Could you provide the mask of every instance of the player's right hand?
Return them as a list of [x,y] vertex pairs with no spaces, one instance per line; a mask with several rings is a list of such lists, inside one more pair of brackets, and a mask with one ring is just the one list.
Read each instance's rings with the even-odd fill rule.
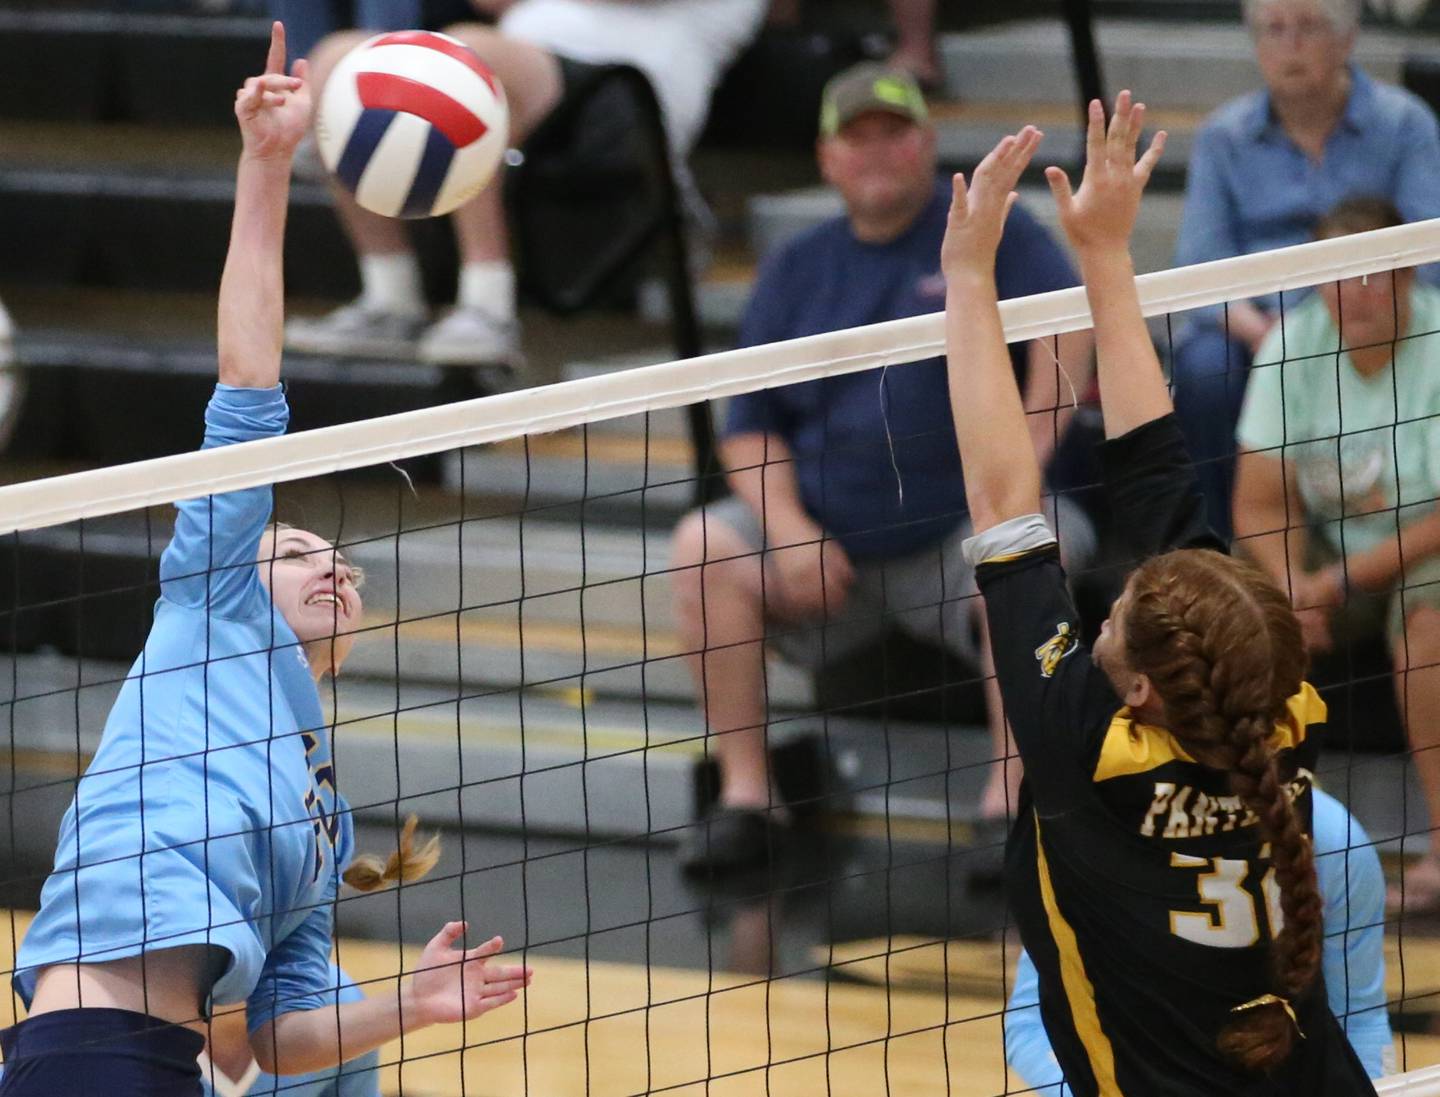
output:
[[1160,131],[1137,162],[1135,155],[1146,109],[1142,103],[1133,103],[1130,91],[1121,91],[1116,99],[1114,112],[1107,131],[1102,103],[1093,99],[1089,105],[1085,168],[1079,190],[1072,194],[1069,178],[1060,167],[1047,167],[1046,176],[1056,202],[1062,227],[1077,252],[1108,248],[1127,248],[1144,189],[1165,146],[1166,132]]
[[272,24],[272,34],[264,74],[247,79],[236,95],[235,112],[242,134],[244,154],[251,159],[288,161],[311,124],[311,98],[307,78],[307,63],[303,59],[296,62],[291,75],[285,73],[286,43],[283,25],[278,20]]

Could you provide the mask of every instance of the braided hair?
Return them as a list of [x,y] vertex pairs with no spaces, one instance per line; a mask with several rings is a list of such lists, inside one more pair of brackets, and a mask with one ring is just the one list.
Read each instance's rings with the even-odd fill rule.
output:
[[1279,883],[1283,925],[1271,940],[1270,957],[1275,994],[1246,1004],[1219,1034],[1217,1047],[1234,1063],[1251,1072],[1267,1071],[1286,1060],[1299,1033],[1287,1000],[1300,996],[1312,985],[1322,960],[1323,906],[1316,880],[1313,850],[1278,771],[1271,735],[1275,724],[1286,714],[1287,699],[1300,689],[1307,662],[1299,624],[1286,598],[1263,572],[1249,564],[1210,550],[1179,550],[1149,559],[1135,572],[1129,585],[1130,601],[1124,620],[1125,657],[1131,669],[1147,676],[1164,708],[1166,727],[1197,762],[1229,773],[1231,790],[1256,817]]

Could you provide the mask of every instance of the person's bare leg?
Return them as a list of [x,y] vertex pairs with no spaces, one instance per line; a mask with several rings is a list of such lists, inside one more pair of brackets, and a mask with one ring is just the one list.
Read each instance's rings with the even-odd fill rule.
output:
[[980,637],[980,655],[992,758],[998,760],[990,766],[980,804],[980,816],[984,819],[1003,819],[1014,816],[1023,770],[1009,725],[1004,716],[1003,702],[996,674],[987,620],[981,600],[976,598]]
[[[1413,611],[1406,617],[1404,642],[1397,644],[1394,658],[1397,693],[1412,752],[1414,766],[1424,795],[1431,827],[1440,826],[1440,609],[1425,607]],[[1420,862],[1406,871],[1406,909],[1440,906],[1440,831],[1431,829],[1430,850]]]
[[897,37],[896,47],[889,59],[889,63],[906,70],[922,83],[930,85],[940,81],[941,73],[935,38],[935,22],[936,0],[889,0],[889,6]]
[[711,753],[719,765],[722,779],[721,802],[727,806],[764,807],[773,806],[767,750],[763,636],[762,566],[760,557],[728,526],[694,511],[679,523],[674,535],[671,561],[674,608],[680,642],[705,715]]
[[[445,31],[467,43],[496,75],[505,90],[510,116],[510,145],[520,145],[559,103],[563,90],[560,66],[554,55],[536,46],[504,36],[492,28],[477,24],[458,24]],[[509,262],[510,253],[499,171],[494,180],[469,203],[454,213],[453,220],[462,263]]]

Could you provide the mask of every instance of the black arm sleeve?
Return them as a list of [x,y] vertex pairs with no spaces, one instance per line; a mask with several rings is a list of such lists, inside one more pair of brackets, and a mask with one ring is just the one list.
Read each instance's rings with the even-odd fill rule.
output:
[[1120,702],[1079,636],[1079,618],[1069,594],[1055,544],[978,565],[976,578],[984,596],[997,678],[1037,811],[1045,818],[1072,809],[1083,790],[1088,795],[1095,755]]
[[1117,528],[1129,558],[1138,560],[1176,548],[1211,548],[1225,553],[1227,547],[1207,524],[1205,501],[1174,414],[1150,421],[1119,437],[1103,442],[1099,448],[1103,476]]

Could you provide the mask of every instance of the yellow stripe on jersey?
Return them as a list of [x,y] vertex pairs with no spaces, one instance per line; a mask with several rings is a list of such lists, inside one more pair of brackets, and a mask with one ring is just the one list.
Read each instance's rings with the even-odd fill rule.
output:
[[1036,819],[1037,868],[1042,902],[1059,956],[1062,982],[1076,1032],[1085,1050],[1097,1083],[1099,1097],[1124,1097],[1116,1081],[1113,1048],[1099,1021],[1093,986],[1086,972],[1073,929],[1059,910],[1049,873],[1038,813]]
[[[1167,729],[1134,722],[1129,707],[1123,707],[1116,713],[1107,731],[1093,775],[1096,782],[1118,777],[1142,773],[1173,761],[1195,762]],[[1297,746],[1306,739],[1308,726],[1326,720],[1327,706],[1310,683],[1304,681],[1301,690],[1287,700],[1287,716],[1276,724],[1270,743],[1276,750]]]
[[1057,542],[1052,541],[1039,546],[1014,552],[1001,554],[983,559],[978,566],[983,565],[1007,563],[1041,553],[1050,551],[1056,548]]

